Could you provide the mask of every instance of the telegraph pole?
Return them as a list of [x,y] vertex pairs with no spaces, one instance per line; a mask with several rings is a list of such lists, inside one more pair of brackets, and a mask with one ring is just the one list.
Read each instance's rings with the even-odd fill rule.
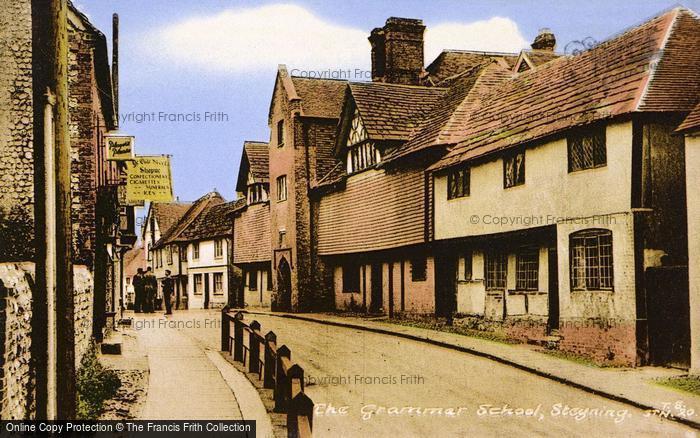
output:
[[56,418],[66,420],[76,418],[76,391],[74,315],[74,303],[72,253],[71,198],[71,163],[69,121],[68,58],[69,48],[67,22],[67,0],[50,0],[51,28],[50,49],[48,53],[52,58],[51,78],[49,86],[55,94],[54,121],[55,130],[54,139],[56,174],[55,178],[56,212],[56,294],[55,310],[56,330],[56,369],[48,372],[56,372]]

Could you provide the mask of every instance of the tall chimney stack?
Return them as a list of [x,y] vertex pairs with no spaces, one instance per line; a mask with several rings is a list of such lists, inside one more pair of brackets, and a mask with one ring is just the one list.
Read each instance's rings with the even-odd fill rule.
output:
[[419,84],[424,64],[424,43],[423,36],[425,28],[421,19],[413,19],[392,17],[386,20],[384,28],[375,28],[368,38],[372,47],[372,81],[413,85]]

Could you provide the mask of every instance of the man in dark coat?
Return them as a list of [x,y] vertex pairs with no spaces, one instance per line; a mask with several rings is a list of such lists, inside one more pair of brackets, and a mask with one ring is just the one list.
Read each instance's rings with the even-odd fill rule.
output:
[[133,278],[132,282],[134,289],[135,296],[134,299],[134,309],[135,313],[139,313],[143,312],[144,298],[144,273],[142,268],[138,268],[136,273]]
[[174,280],[171,276],[171,271],[166,269],[165,273],[165,277],[162,281],[162,285],[163,299],[166,311],[164,315],[172,315],[171,297],[174,291]]
[[144,276],[144,313],[154,313],[154,301],[157,289],[157,280],[155,276],[152,271],[152,268],[149,266]]

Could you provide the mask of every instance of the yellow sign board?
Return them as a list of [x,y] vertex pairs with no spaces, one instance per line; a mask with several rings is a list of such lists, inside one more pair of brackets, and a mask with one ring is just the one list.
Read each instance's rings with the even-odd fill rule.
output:
[[134,136],[112,135],[107,135],[105,138],[107,149],[107,160],[119,161],[132,160],[134,157]]
[[173,202],[173,192],[169,157],[165,156],[137,156],[131,161],[126,162],[127,179],[126,192],[126,198],[128,203],[135,203],[141,201]]

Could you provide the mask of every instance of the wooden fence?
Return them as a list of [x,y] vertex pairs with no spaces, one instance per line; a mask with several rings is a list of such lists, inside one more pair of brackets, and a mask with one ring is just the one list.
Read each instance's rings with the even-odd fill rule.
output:
[[304,371],[302,367],[292,362],[290,349],[284,345],[278,346],[275,333],[270,331],[263,336],[260,323],[254,320],[249,323],[244,322],[244,313],[239,311],[235,313],[224,307],[222,315],[221,349],[230,353],[233,359],[247,367],[248,372],[257,374],[259,380],[263,380],[263,388],[274,390],[274,412],[287,413],[287,423],[288,437],[301,438],[312,437],[314,403],[304,392]]

